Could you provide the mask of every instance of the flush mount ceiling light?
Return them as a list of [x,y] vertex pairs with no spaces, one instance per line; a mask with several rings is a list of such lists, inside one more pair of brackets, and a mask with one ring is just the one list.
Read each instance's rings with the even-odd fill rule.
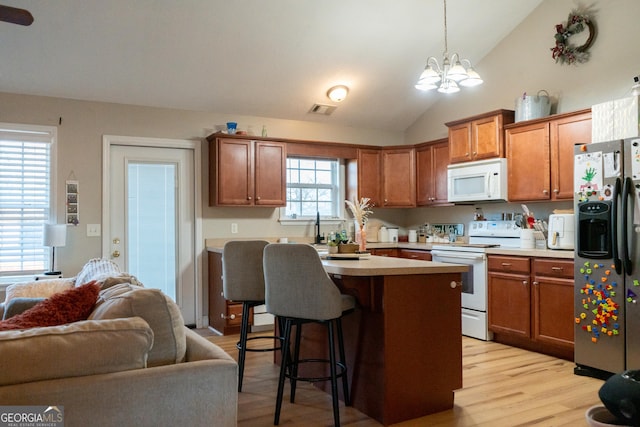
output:
[[334,102],[339,102],[343,101],[346,97],[348,93],[349,89],[347,86],[342,85],[339,85],[332,87],[327,91],[327,95],[329,99],[330,99]]
[[460,59],[459,55],[455,52],[449,60],[447,36],[446,0],[444,0],[444,42],[445,46],[441,68],[436,58],[432,56],[427,59],[427,63],[415,86],[417,89],[426,91],[437,88],[438,92],[445,93],[454,93],[460,90],[459,85],[469,87],[479,85],[484,82],[472,67],[471,62],[467,59]]

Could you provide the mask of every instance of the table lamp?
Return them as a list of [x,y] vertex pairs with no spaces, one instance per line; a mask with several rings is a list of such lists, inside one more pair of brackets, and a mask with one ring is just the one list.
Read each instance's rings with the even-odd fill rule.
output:
[[66,243],[67,224],[44,224],[43,243],[44,246],[52,248],[52,258],[50,266],[50,271],[44,273],[45,275],[58,276],[62,275],[61,271],[56,271],[55,258],[55,253],[56,247],[64,247]]

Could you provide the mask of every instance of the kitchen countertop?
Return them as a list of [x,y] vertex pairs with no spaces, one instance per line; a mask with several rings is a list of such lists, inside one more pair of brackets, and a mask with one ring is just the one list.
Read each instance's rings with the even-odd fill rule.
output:
[[[570,259],[574,259],[574,250],[568,250],[535,249],[507,248],[495,247],[486,249],[486,254],[540,257]],[[397,248],[430,251],[436,245],[445,245],[448,243],[416,243],[400,242],[396,243],[386,242],[367,242],[367,249]],[[207,239],[206,244],[207,251],[222,253],[222,248],[224,244],[224,239]],[[263,240],[276,242],[278,238],[267,238]],[[233,239],[225,239],[227,240],[235,240]]]
[[460,273],[468,271],[468,266],[464,265],[425,261],[391,257],[373,256],[357,260],[321,260],[327,273],[334,274],[352,276],[383,276],[406,275],[436,274],[449,273]]

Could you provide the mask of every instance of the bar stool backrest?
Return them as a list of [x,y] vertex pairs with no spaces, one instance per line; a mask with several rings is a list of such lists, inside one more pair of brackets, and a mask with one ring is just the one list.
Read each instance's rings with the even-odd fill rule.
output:
[[281,316],[315,320],[329,320],[339,318],[342,314],[342,299],[340,291],[325,271],[318,253],[313,247],[307,244],[270,244],[264,248],[264,268],[266,292],[266,303],[267,311],[277,316]]
[[230,241],[225,244],[223,248],[222,264],[223,266],[223,292],[225,299],[237,301],[265,301],[265,286],[263,268],[263,251],[268,242],[261,240],[251,240],[249,241]]

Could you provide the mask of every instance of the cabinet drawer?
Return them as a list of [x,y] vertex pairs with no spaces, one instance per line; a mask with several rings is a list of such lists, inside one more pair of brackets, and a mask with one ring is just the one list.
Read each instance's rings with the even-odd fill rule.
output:
[[371,250],[371,254],[376,256],[397,257],[398,257],[398,250],[395,248],[379,248],[377,249],[373,249]]
[[431,253],[428,251],[417,250],[405,249],[399,249],[399,257],[402,258],[431,261],[432,259]]
[[231,304],[230,302],[227,306],[227,315],[226,322],[228,326],[241,325],[242,319],[243,304]]
[[510,273],[519,273],[528,274],[530,271],[530,261],[528,257],[500,256],[492,255],[488,257],[488,270],[492,271]]
[[533,259],[533,271],[536,276],[546,276],[572,279],[574,274],[574,264],[573,260],[564,260],[548,258],[549,259]]

